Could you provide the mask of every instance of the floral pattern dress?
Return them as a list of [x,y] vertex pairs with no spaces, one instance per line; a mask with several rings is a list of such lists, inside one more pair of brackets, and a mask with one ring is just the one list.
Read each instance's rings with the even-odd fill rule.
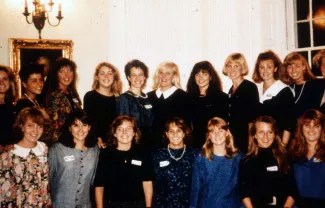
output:
[[36,208],[50,207],[51,203],[48,187],[49,181],[49,171],[47,159],[48,149],[44,143],[38,142],[36,147],[32,149],[28,149],[15,145],[15,149],[10,151],[5,152],[0,155],[0,207],[10,208],[13,207]]

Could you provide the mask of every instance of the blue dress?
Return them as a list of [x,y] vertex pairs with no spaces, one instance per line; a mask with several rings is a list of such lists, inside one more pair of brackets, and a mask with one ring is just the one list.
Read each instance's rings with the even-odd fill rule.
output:
[[[196,151],[190,147],[186,147],[184,154],[183,154],[184,148],[178,149],[170,149],[170,153],[176,158],[182,158],[177,161],[171,157],[166,147],[156,151],[153,155],[154,167],[155,173],[154,188],[153,207],[164,207],[168,208],[173,207],[182,208],[189,207],[189,201],[190,187],[192,176],[192,170],[194,162]],[[182,153],[184,157],[181,157]]]
[[192,184],[190,202],[190,207],[192,208],[197,207],[208,208],[237,208],[241,206],[238,190],[238,180],[239,164],[242,156],[239,154],[232,158],[227,158],[223,156],[218,156],[213,154],[213,160],[209,160],[205,157],[200,155],[196,157],[193,169]]

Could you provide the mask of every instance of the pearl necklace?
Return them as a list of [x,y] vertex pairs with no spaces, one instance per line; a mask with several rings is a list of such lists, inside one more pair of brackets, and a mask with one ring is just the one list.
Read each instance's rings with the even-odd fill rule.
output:
[[37,100],[33,101],[25,92],[24,94],[28,99],[28,100],[32,102],[35,106],[40,107],[39,102],[38,104]]
[[[301,90],[299,95],[295,102],[295,104],[298,102],[301,96],[304,89],[305,83],[307,82],[304,82],[304,83]],[[296,86],[294,83],[293,88],[294,93],[295,91],[295,86]]]
[[184,145],[184,148],[182,153],[180,157],[177,158],[172,155],[170,151],[169,145],[168,144],[167,149],[169,154],[171,158],[177,161],[181,159],[183,157],[186,150],[186,145]]

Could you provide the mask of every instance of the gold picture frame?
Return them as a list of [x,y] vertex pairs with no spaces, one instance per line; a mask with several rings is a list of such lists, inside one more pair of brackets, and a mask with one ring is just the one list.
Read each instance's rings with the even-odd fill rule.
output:
[[27,39],[9,38],[10,62],[10,66],[13,71],[15,79],[15,87],[16,101],[21,97],[21,84],[19,76],[19,72],[22,66],[26,65],[24,64],[35,63],[41,57],[46,57],[53,63],[57,57],[61,56],[68,59],[72,60],[73,48],[73,40],[64,40],[42,39]]

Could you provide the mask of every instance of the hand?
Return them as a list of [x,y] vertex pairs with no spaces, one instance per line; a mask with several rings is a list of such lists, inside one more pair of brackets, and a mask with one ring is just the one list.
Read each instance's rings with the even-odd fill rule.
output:
[[105,149],[106,148],[106,144],[104,143],[100,137],[98,137],[98,143],[97,144],[99,148]]

